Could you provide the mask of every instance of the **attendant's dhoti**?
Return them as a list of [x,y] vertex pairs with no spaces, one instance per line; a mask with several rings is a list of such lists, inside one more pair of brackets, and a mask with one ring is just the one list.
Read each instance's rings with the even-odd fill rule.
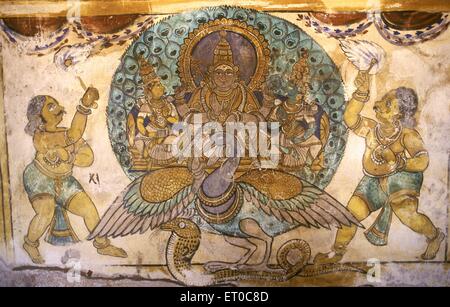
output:
[[355,190],[354,195],[359,197],[365,201],[371,212],[382,209],[376,220],[372,225],[365,233],[368,240],[375,245],[386,245],[392,216],[392,211],[390,203],[393,199],[405,195],[418,197],[422,186],[423,176],[423,172],[410,172],[402,171],[384,178],[372,177],[365,175],[360,182]]
[[52,245],[66,245],[78,242],[79,240],[71,227],[70,222],[67,216],[66,209],[69,203],[77,193],[85,192],[79,182],[70,174],[63,176],[53,176],[40,167],[38,162],[34,161],[25,168],[23,175],[24,186],[29,198],[30,202],[40,196],[52,196],[56,203],[54,216],[46,236],[45,240]]

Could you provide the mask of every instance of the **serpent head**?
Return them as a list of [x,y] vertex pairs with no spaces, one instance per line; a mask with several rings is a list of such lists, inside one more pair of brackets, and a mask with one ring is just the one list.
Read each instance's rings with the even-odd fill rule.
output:
[[181,218],[176,218],[160,226],[161,230],[170,231],[175,234],[182,238],[198,238],[201,236],[201,232],[198,226],[192,221],[187,219]]

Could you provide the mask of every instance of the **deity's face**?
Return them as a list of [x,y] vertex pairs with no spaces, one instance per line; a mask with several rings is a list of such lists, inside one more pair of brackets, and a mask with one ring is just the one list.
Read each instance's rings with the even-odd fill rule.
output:
[[383,123],[392,123],[399,115],[399,109],[398,100],[396,96],[396,90],[392,90],[385,95],[381,100],[375,102],[374,106],[374,110],[376,114],[376,118]]
[[227,90],[231,89],[236,82],[237,80],[237,67],[232,67],[229,65],[223,64],[218,66],[214,69],[212,74],[213,74],[212,78],[215,85],[221,90]]
[[64,113],[65,113],[64,107],[59,104],[54,98],[47,96],[45,102],[41,111],[41,115],[47,126],[51,126],[55,127],[56,126],[62,121]]

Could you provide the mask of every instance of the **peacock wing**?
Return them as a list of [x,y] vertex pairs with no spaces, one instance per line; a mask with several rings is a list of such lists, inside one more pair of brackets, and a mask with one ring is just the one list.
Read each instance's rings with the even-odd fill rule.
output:
[[194,203],[196,195],[192,188],[193,177],[191,173],[187,168],[179,167],[175,167],[157,170],[139,177],[126,187],[107,210],[94,230],[90,235],[89,239],[106,236],[117,237],[139,232],[142,233],[149,229],[153,229],[166,222],[176,217],[183,212],[185,208]]
[[329,229],[332,226],[341,227],[342,225],[349,226],[353,224],[361,226],[357,219],[339,202],[326,192],[296,176],[276,170],[255,170],[250,172],[238,179],[240,188],[244,191],[245,199],[250,199],[253,204],[268,214],[275,216],[278,220],[303,225],[309,227],[311,226],[319,228],[321,226]]

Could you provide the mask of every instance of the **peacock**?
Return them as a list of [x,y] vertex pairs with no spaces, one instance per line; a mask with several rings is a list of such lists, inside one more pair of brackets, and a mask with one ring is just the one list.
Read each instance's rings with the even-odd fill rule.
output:
[[[253,169],[237,176],[237,171],[241,157],[235,156],[226,159],[222,164],[210,173],[205,170],[216,161],[205,161],[201,158],[192,158],[187,167],[181,166],[168,167],[150,172],[136,179],[126,187],[104,214],[94,231],[90,234],[89,240],[99,236],[116,237],[142,233],[150,229],[154,229],[179,217],[194,219],[208,231],[223,235],[228,243],[245,248],[246,252],[236,263],[218,262],[210,262],[205,265],[205,269],[212,272],[226,268],[268,271],[280,270],[269,265],[274,237],[301,226],[320,228],[328,228],[355,225],[362,226],[355,217],[341,204],[329,194],[310,183],[295,175],[275,169]],[[264,259],[258,264],[248,265],[257,248],[251,240],[251,237],[265,242]]]

